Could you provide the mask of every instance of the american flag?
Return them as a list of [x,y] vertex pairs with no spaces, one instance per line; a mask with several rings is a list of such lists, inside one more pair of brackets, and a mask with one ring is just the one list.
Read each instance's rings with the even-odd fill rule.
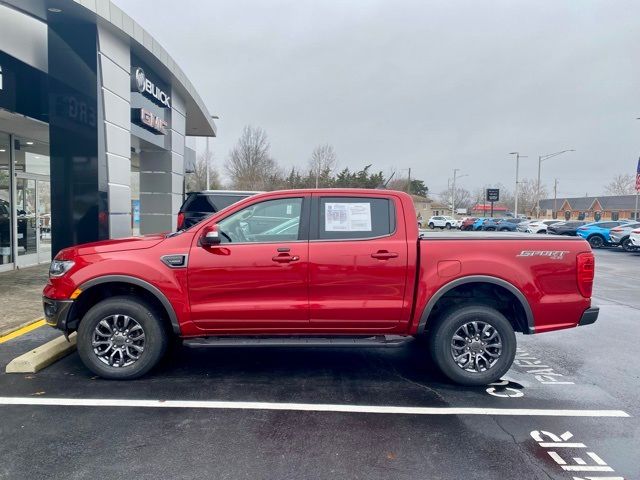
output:
[[636,178],[636,191],[640,192],[640,157],[638,161],[638,162]]

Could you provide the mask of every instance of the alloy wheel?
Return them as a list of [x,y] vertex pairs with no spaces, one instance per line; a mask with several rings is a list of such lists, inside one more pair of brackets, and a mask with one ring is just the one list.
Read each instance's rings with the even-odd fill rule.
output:
[[141,325],[133,318],[129,316],[121,314],[116,314],[103,318],[95,327],[92,334],[92,342],[93,352],[101,362],[111,367],[120,368],[129,366],[139,360],[144,351],[145,345],[145,332]]
[[487,371],[495,365],[499,359],[502,353],[502,340],[496,328],[490,324],[482,321],[472,321],[464,324],[456,330],[451,341],[451,354],[456,364],[463,370],[474,373]]
[[601,248],[604,244],[604,240],[601,236],[597,235],[593,235],[595,236],[590,237],[588,241],[592,248]]

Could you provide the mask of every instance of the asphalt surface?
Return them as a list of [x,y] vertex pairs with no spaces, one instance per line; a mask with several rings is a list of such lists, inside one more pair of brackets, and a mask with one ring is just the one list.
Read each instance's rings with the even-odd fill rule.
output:
[[[504,378],[508,385],[496,386],[490,395],[485,388],[463,388],[450,384],[432,368],[423,347],[416,343],[393,349],[328,349],[259,348],[177,349],[153,374],[134,382],[105,381],[91,376],[74,353],[35,375],[0,375],[0,396],[40,399],[114,399],[297,403],[368,406],[502,408],[517,409],[514,415],[422,415],[403,413],[322,412],[240,408],[231,403],[229,408],[142,408],[138,406],[78,406],[0,405],[0,479],[99,478],[331,479],[339,478],[386,479],[508,479],[640,478],[640,381],[636,358],[640,333],[640,255],[607,250],[597,252],[596,303],[602,310],[595,325],[534,336],[519,336],[518,362]],[[44,327],[0,345],[0,365],[57,335]],[[592,417],[530,415],[528,409],[596,411]],[[630,417],[605,417],[612,410],[624,410]],[[585,447],[548,446],[567,442]],[[567,468],[596,468],[600,471],[575,471]],[[536,369],[545,369],[546,377],[536,377]]]

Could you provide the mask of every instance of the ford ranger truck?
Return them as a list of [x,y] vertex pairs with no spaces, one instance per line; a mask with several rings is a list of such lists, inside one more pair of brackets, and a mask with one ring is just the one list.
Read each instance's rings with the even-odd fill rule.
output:
[[512,365],[516,349],[516,333],[528,335],[590,324],[597,320],[598,308],[591,306],[595,259],[587,242],[580,238],[485,232],[434,232],[419,237],[413,201],[407,194],[395,191],[352,189],[274,191],[252,196],[226,208],[190,228],[170,233],[84,244],[61,250],[52,262],[43,300],[46,322],[68,334],[76,330],[79,357],[91,372],[108,379],[133,379],[148,373],[162,358],[171,342],[178,338],[186,345],[395,346],[418,337],[441,371],[452,381],[465,385],[484,385],[498,380]]

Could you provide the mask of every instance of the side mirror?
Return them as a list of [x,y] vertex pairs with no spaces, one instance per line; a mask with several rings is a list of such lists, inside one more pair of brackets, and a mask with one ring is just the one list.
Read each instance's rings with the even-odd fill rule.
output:
[[201,246],[209,247],[218,245],[222,242],[219,233],[218,224],[213,225],[205,228],[201,237],[200,242]]

